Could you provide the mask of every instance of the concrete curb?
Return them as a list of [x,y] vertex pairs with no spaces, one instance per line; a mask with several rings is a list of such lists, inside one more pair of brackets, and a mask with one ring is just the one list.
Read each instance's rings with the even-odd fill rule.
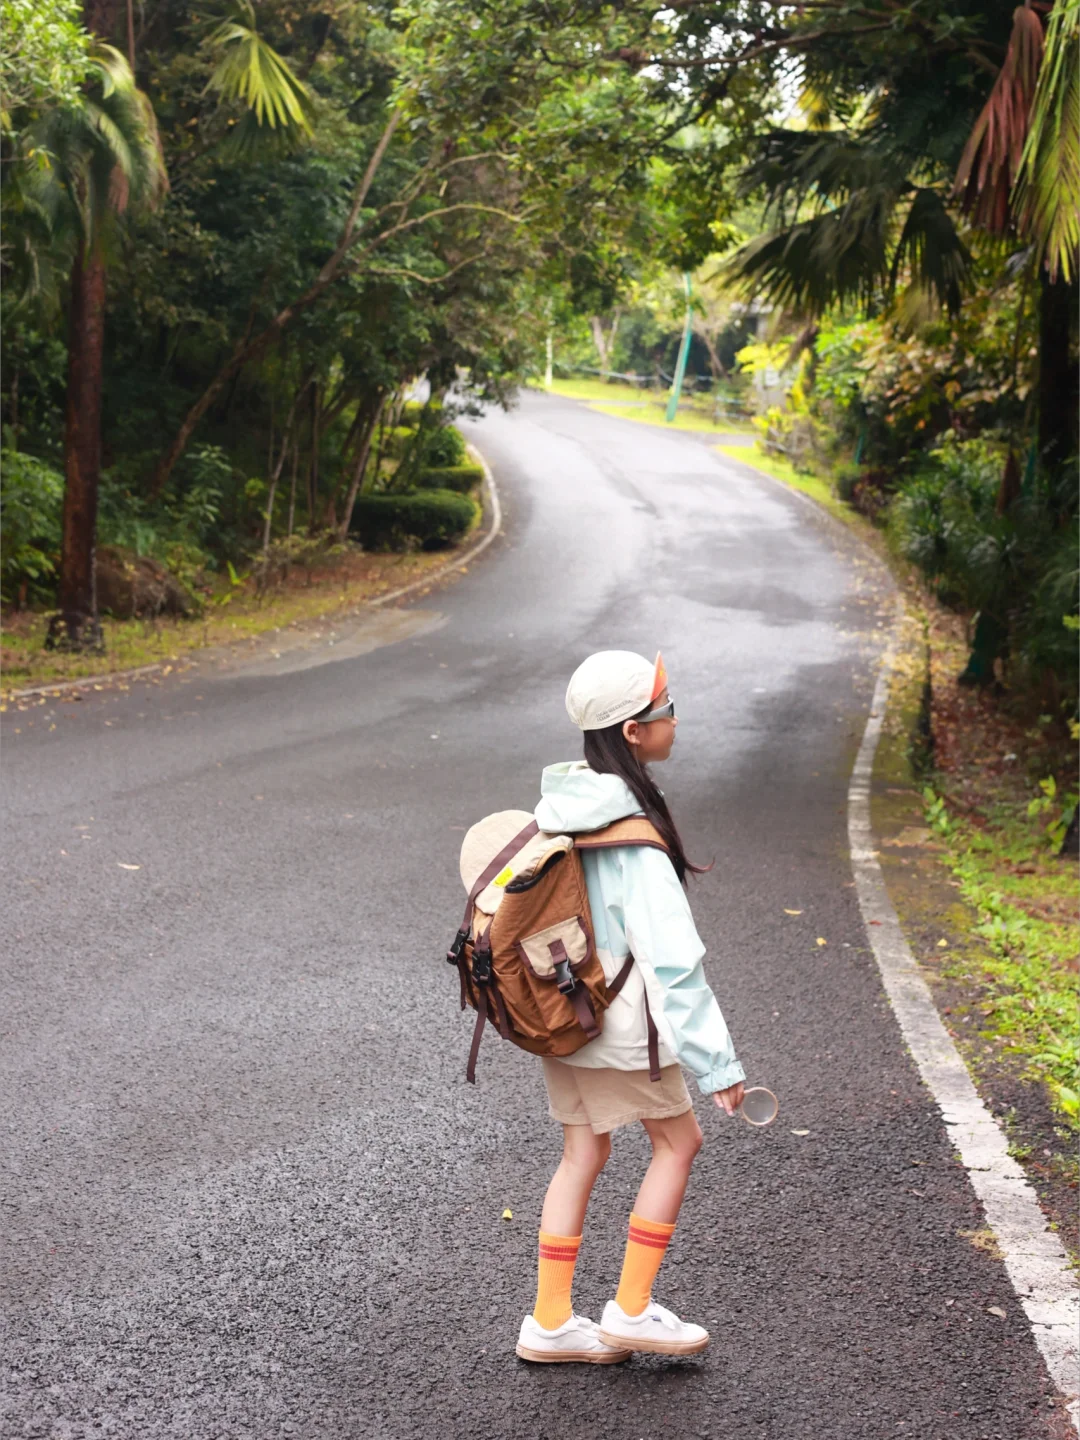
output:
[[[434,571],[394,591],[362,603],[364,608],[377,608],[435,583],[454,571],[462,569],[486,549],[502,530],[502,513],[500,499],[492,472],[485,459],[475,446],[468,445],[468,451],[483,470],[491,519],[490,527],[470,548]],[[167,668],[197,664],[200,651],[194,650],[185,656],[123,671],[100,673],[80,679],[9,692],[3,696],[4,703],[41,696],[55,697],[78,690],[84,690],[159,673]]]
[[[848,827],[850,854],[860,911],[885,990],[904,1041],[940,1111],[945,1126],[1000,1249],[1005,1269],[1054,1385],[1064,1397],[1071,1422],[1080,1434],[1080,1289],[1061,1241],[1048,1227],[1033,1186],[1009,1151],[1005,1135],[982,1101],[960,1053],[942,1021],[935,1000],[904,935],[879,863],[870,807],[875,758],[886,715],[901,625],[909,610],[902,583],[897,579],[897,613],[876,683],[864,734],[851,776],[848,793]],[[722,458],[780,487],[847,532],[882,561],[857,531],[845,526],[809,496],[751,465],[726,455]]]
[[857,897],[886,994],[906,1044],[941,1113],[942,1119],[1001,1251],[1007,1273],[1053,1382],[1064,1397],[1073,1425],[1080,1431],[1078,1327],[1080,1323],[1080,1293],[1060,1238],[1049,1229],[1035,1191],[1018,1162],[1010,1155],[1005,1135],[978,1094],[965,1063],[942,1020],[932,994],[905,937],[884,881],[872,828],[870,807],[874,761],[888,705],[897,643],[904,605],[901,599],[889,649],[881,665],[864,734],[851,777],[848,794],[848,833]]

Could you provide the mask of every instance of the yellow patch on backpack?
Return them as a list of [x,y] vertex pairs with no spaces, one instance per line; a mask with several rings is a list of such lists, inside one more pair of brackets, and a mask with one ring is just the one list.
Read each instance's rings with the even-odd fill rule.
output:
[[499,887],[505,887],[512,877],[513,873],[511,866],[507,866],[497,875],[491,883]]

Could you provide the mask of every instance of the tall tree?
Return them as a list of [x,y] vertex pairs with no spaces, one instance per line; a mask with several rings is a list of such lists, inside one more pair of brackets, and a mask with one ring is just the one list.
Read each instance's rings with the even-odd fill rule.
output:
[[24,141],[45,163],[22,177],[39,215],[46,220],[50,245],[67,249],[71,257],[68,309],[68,372],[64,446],[65,488],[59,598],[60,612],[50,631],[51,644],[78,649],[100,645],[94,581],[94,553],[100,468],[100,434],[107,263],[116,246],[118,222],[129,208],[155,204],[166,186],[152,107],[136,86],[124,56],[99,40],[90,49],[90,77],[85,90],[73,103],[51,108],[24,134]]

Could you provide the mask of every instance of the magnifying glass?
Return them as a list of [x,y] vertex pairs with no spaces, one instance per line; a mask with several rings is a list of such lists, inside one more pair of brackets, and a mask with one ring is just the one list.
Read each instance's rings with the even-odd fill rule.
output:
[[749,1124],[757,1128],[764,1128],[772,1124],[777,1117],[779,1108],[777,1097],[772,1091],[765,1087],[755,1086],[744,1090],[743,1100],[739,1108],[739,1114]]

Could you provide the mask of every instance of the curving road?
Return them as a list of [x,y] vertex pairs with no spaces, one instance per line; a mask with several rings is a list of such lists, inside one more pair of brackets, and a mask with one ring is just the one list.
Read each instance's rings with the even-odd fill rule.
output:
[[[456,583],[318,644],[221,674],[204,669],[4,717],[3,1233],[3,1436],[51,1437],[546,1440],[879,1440],[1039,1440],[1061,1433],[1047,1378],[998,1259],[977,1243],[981,1215],[887,1008],[855,900],[846,850],[845,790],[893,600],[887,577],[841,528],[781,487],[719,457],[704,444],[537,395],[471,429],[497,475],[507,516],[503,536]],[[682,723],[664,782],[693,854],[718,861],[692,893],[714,984],[750,1075],[782,1096],[782,1119],[763,1135],[700,1106],[707,1141],[662,1278],[661,1299],[714,1330],[711,1350],[688,1362],[639,1357],[623,1367],[535,1369],[515,1360],[512,1341],[531,1296],[538,1203],[559,1146],[535,1063],[489,1036],[475,1090],[462,1081],[468,1027],[442,956],[460,913],[456,852],[464,827],[491,809],[534,804],[541,765],[580,753],[561,705],[566,679],[580,657],[606,645],[664,651]],[[621,1132],[588,1220],[575,1301],[596,1317],[617,1276],[626,1216],[644,1160],[643,1135]]]

